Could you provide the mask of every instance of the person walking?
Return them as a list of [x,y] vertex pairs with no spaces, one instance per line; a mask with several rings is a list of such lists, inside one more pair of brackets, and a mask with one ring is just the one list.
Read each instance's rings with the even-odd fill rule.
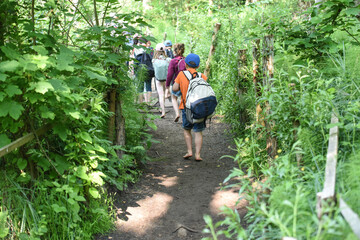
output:
[[169,58],[173,59],[174,57],[174,55],[172,49],[172,42],[170,40],[166,40],[164,43],[164,44],[166,48],[166,53]]
[[[139,102],[142,103],[143,101],[143,96],[145,97],[144,101],[149,104],[151,101],[151,94],[152,90],[151,85],[152,78],[154,77],[154,72],[152,64],[152,58],[150,54],[146,51],[150,51],[146,48],[147,41],[148,42],[145,38],[141,37],[138,41],[138,46],[142,46],[143,47],[135,48],[134,51],[134,56],[137,61],[135,74],[139,82],[138,91],[140,93],[139,98]],[[144,92],[144,88],[145,86],[145,90]]]
[[[200,154],[202,146],[203,140],[203,136],[202,132],[205,128],[205,119],[203,122],[191,124],[186,118],[185,106],[186,102],[186,97],[189,85],[190,78],[188,79],[182,70],[177,76],[174,83],[173,87],[173,91],[181,91],[181,102],[179,107],[182,111],[182,126],[184,130],[184,136],[187,148],[187,153],[183,157],[184,159],[188,159],[193,156],[192,145],[192,137],[191,130],[193,129],[195,137],[195,161],[202,161],[201,154]],[[190,54],[186,56],[185,61],[186,65],[186,69],[190,72],[192,76],[197,73],[196,69],[199,67],[200,61],[200,57],[194,53],[190,53]],[[201,74],[203,79],[206,81],[207,77],[203,74]]]
[[178,101],[178,97],[182,96],[180,91],[174,92],[172,89],[174,82],[175,79],[181,70],[186,70],[184,58],[185,45],[182,43],[178,43],[174,45],[174,47],[175,57],[171,60],[168,69],[166,84],[165,98],[166,98],[170,97],[170,93],[171,93],[171,100],[175,114],[175,117],[174,122],[178,122],[180,115]]
[[159,98],[159,102],[161,110],[161,118],[165,118],[165,86],[169,64],[171,60],[170,58],[167,58],[165,51],[165,45],[162,43],[160,43],[156,45],[154,57],[152,61],[155,73],[155,76],[156,86]]

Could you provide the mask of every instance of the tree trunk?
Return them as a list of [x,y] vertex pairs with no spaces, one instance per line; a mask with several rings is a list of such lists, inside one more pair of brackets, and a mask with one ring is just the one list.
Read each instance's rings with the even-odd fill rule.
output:
[[[263,49],[263,84],[269,92],[273,84],[274,70],[274,53],[273,48],[274,42],[274,38],[272,35],[264,36]],[[277,151],[277,143],[276,138],[273,134],[273,128],[276,122],[267,120],[266,122],[267,136],[267,151],[269,156],[274,159],[276,155]],[[269,102],[266,102],[266,114],[268,117],[271,113],[271,107]]]
[[213,54],[214,56],[216,45],[216,40],[217,34],[221,26],[221,24],[220,23],[216,23],[214,27],[214,31],[212,37],[212,44],[210,48],[209,56],[206,63],[206,67],[204,73],[208,78],[210,75],[210,65]]

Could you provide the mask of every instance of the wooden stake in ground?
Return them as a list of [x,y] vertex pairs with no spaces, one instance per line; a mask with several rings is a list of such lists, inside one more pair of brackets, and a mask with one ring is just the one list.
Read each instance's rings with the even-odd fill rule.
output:
[[[247,49],[240,49],[242,50],[238,50],[238,67],[239,83],[237,87],[237,90],[239,98],[240,104],[241,106],[245,106],[244,101],[244,95],[247,91],[247,83],[246,85],[247,80],[246,76],[247,68],[247,57],[246,52],[247,54]],[[240,108],[240,123],[244,123],[248,122],[248,115],[245,108]]]
[[[264,37],[263,48],[263,82],[264,88],[265,86],[268,91],[272,88],[273,83],[274,71],[274,53],[273,49],[274,41],[274,37],[271,35],[269,35]],[[276,137],[273,136],[273,130],[272,130],[275,125],[275,121],[266,121],[267,137],[267,150],[268,154],[271,158],[275,158],[275,157],[277,153],[277,144]],[[266,105],[266,115],[270,115],[271,113],[271,107],[269,102],[267,102]]]
[[214,31],[212,37],[212,46],[211,44],[209,55],[207,60],[205,69],[204,73],[208,78],[210,75],[210,65],[213,54],[214,56],[216,45],[216,37],[219,30],[221,26],[221,24],[220,23],[216,23],[214,27]]
[[261,96],[261,88],[259,84],[260,75],[259,70],[259,62],[260,56],[259,52],[260,46],[260,39],[256,39],[253,43],[252,55],[253,57],[253,81],[255,93],[256,113],[255,117],[256,121],[256,124],[260,125],[265,126],[265,123],[262,116],[262,109],[259,103],[259,99]]
[[[114,143],[118,146],[125,146],[126,143],[125,138],[126,140],[125,129],[125,119],[122,112],[122,106],[121,95],[118,91],[116,94],[116,114],[115,119],[116,119],[115,123],[116,127],[116,143]],[[123,152],[122,150],[118,149],[116,151],[119,158],[122,158]]]

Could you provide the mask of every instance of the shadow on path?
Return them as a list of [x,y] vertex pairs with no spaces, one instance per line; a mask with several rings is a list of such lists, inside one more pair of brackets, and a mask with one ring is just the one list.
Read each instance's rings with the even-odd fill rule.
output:
[[186,161],[181,157],[187,152],[180,120],[178,124],[173,122],[175,116],[171,104],[167,102],[166,106],[168,113],[164,119],[156,119],[155,122],[158,127],[157,131],[153,131],[153,138],[159,142],[152,145],[148,153],[152,160],[145,166],[144,173],[139,182],[117,196],[117,204],[119,218],[116,223],[116,230],[107,236],[102,236],[97,239],[118,239],[125,240],[140,239],[144,240],[199,239],[208,235],[201,233],[205,226],[203,215],[207,214],[213,217],[214,222],[222,219],[219,208],[224,205],[233,208],[237,208],[241,216],[246,213],[246,201],[242,200],[236,204],[238,197],[238,189],[220,189],[223,181],[229,174],[231,170],[235,165],[232,159],[227,158],[219,159],[224,155],[235,155],[234,151],[229,148],[233,141],[226,133],[227,125],[220,122],[221,117],[214,117],[204,132],[204,139],[202,151],[203,162],[196,162],[193,158]]

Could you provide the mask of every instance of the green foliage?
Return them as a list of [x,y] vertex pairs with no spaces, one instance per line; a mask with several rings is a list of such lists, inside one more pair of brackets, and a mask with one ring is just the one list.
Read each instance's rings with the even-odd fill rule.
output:
[[[110,185],[122,190],[130,183],[134,183],[140,174],[139,164],[146,161],[146,149],[151,145],[151,136],[146,132],[149,127],[154,127],[150,116],[140,114],[135,103],[136,90],[133,81],[128,75],[129,47],[125,44],[127,40],[124,31],[138,32],[132,24],[147,26],[137,14],[122,14],[115,12],[120,5],[115,1],[92,3],[82,1],[76,8],[66,1],[35,2],[34,8],[23,1],[6,1],[0,5],[5,9],[5,15],[1,12],[0,19],[6,18],[7,27],[0,24],[0,122],[3,128],[0,132],[0,146],[4,146],[26,134],[47,124],[51,124],[51,130],[43,137],[38,138],[4,157],[0,163],[3,175],[6,180],[0,183],[0,202],[1,206],[0,225],[0,234],[11,238],[52,239],[91,239],[94,234],[107,231],[112,227],[115,216],[111,209],[112,200],[107,191]],[[106,95],[111,89],[115,89],[121,103],[122,115],[125,119],[126,145],[114,147],[108,139],[108,120],[114,114],[109,111]],[[27,17],[33,9],[35,24]],[[16,26],[17,31],[12,31],[12,26]],[[14,17],[8,17],[12,10]],[[95,16],[95,3],[98,16]]]

